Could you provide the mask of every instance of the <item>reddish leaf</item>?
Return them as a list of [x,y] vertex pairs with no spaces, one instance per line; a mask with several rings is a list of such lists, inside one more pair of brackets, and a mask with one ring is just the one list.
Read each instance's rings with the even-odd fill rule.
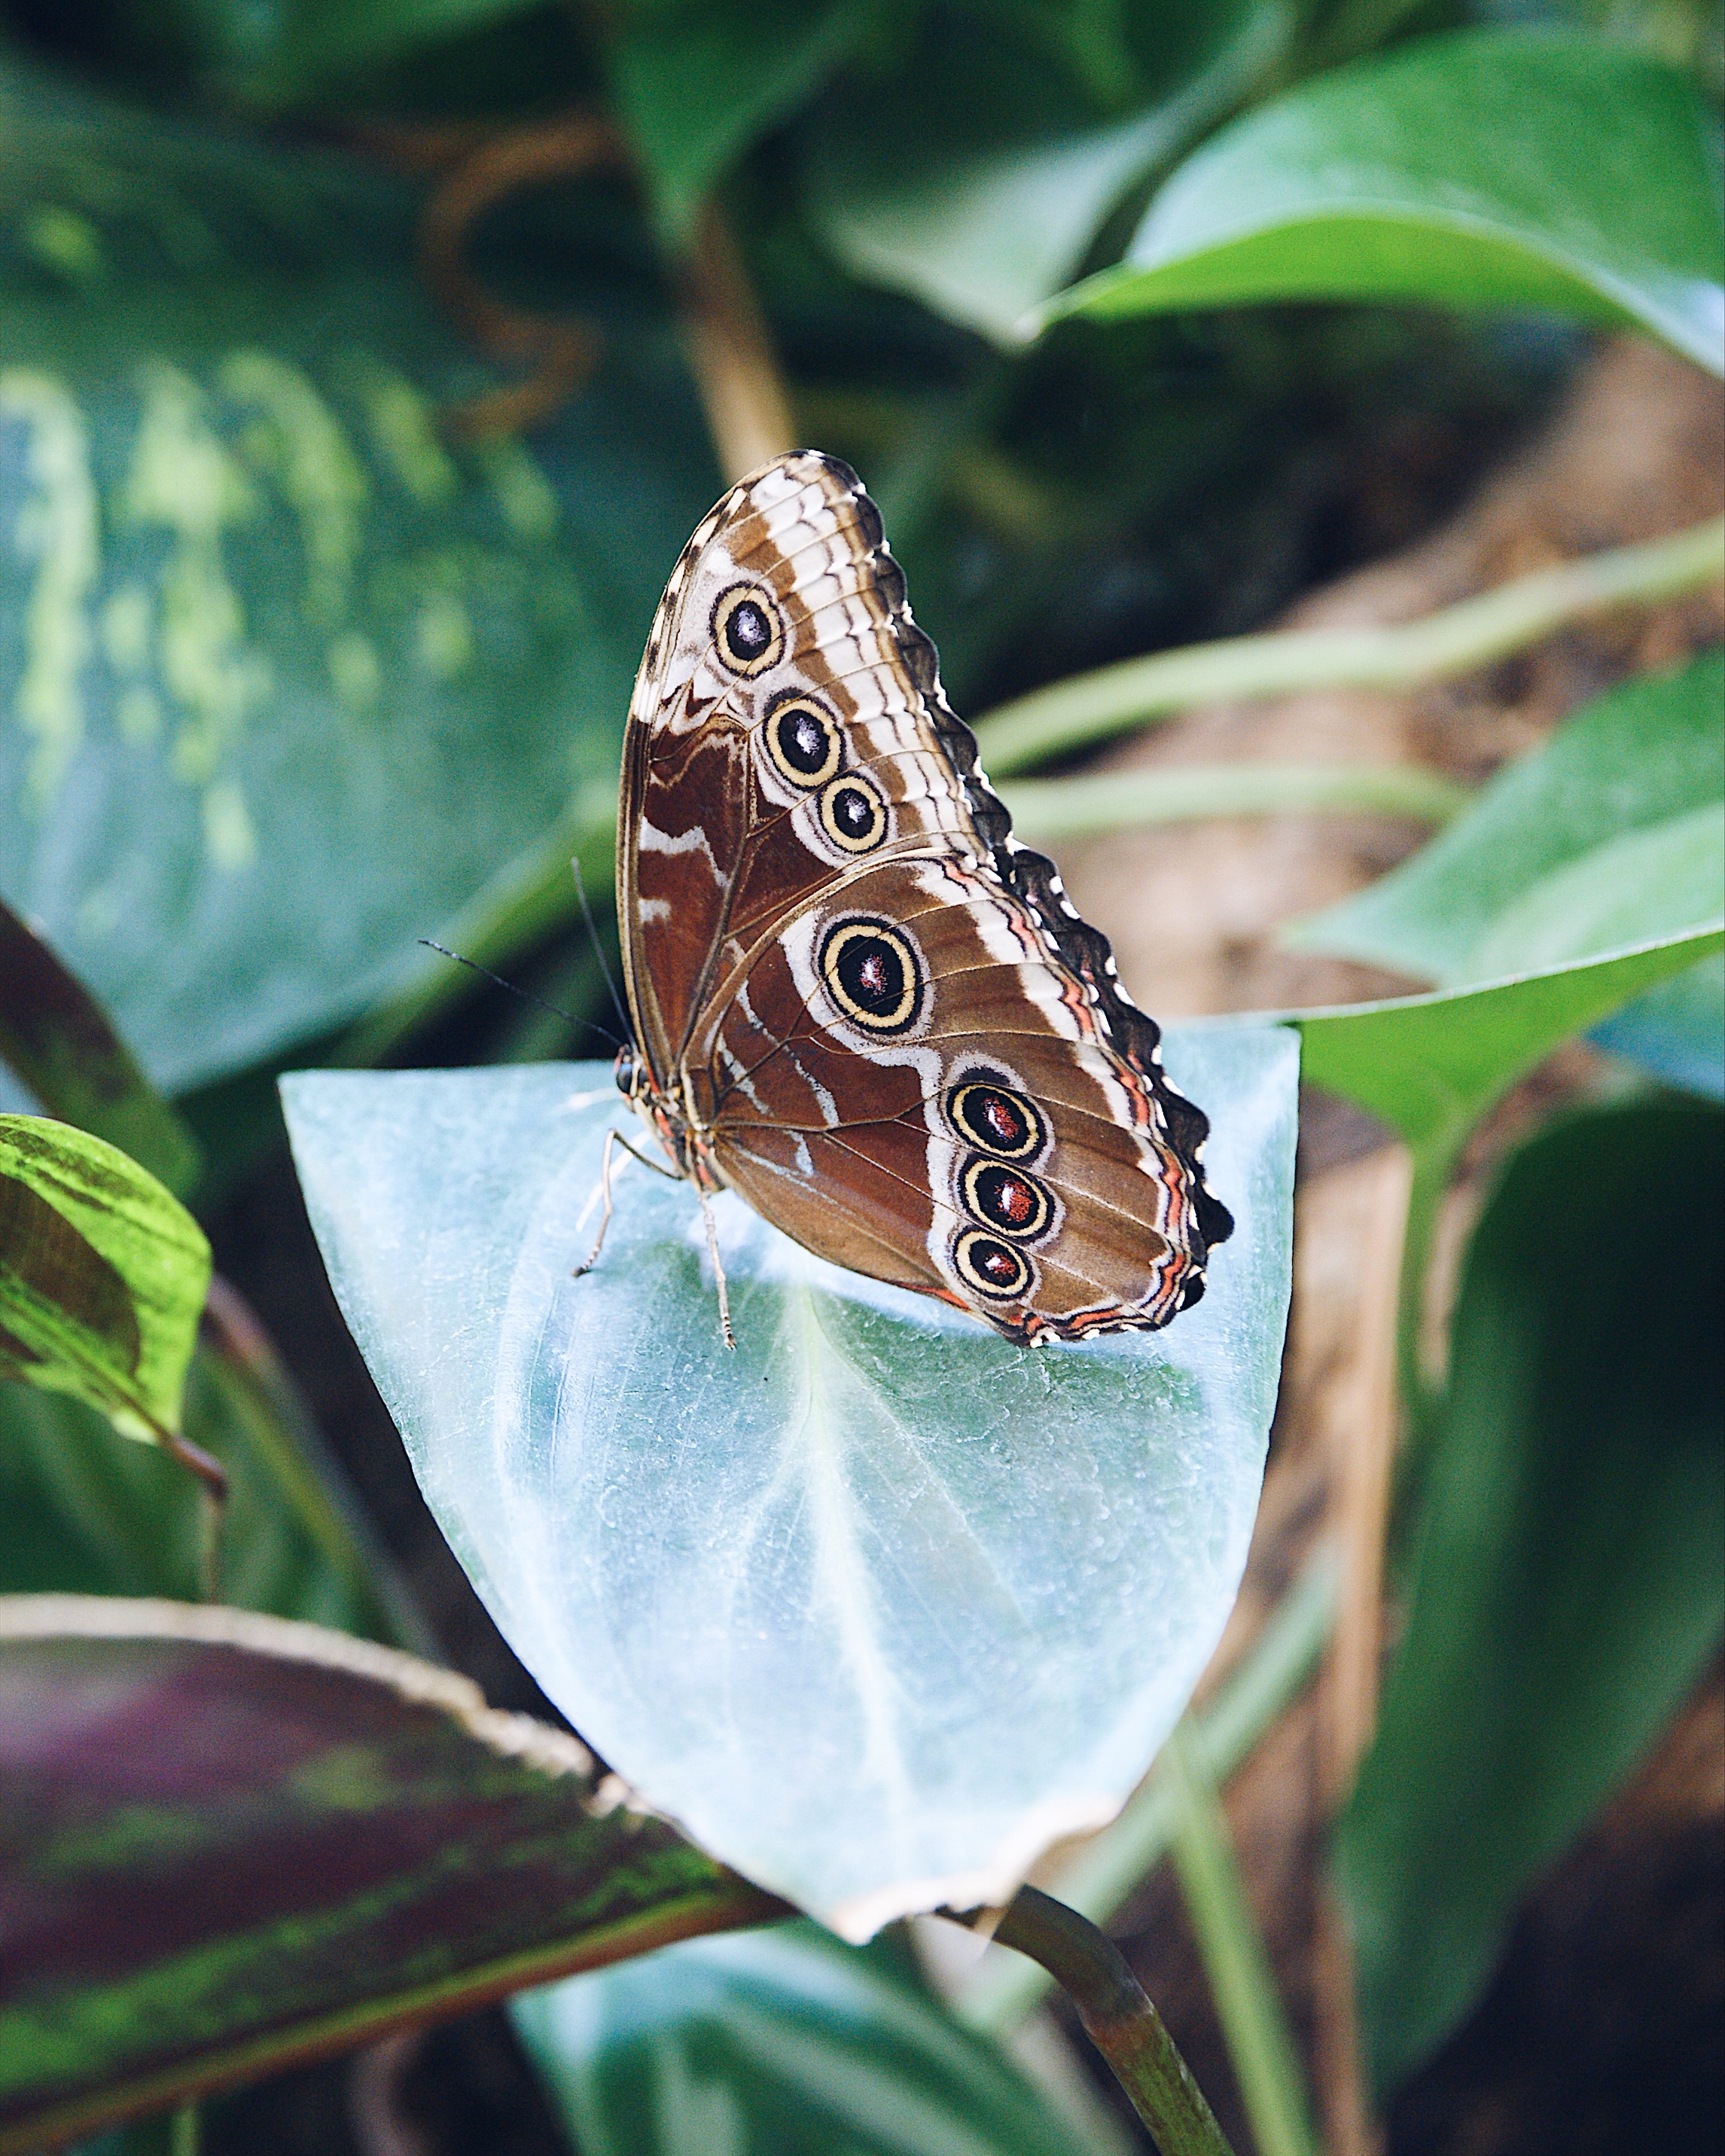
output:
[[391,2028],[469,2008],[519,1988],[695,1934],[773,1919],[784,1908],[696,1850],[663,1820],[639,1813],[578,1741],[531,1720],[490,1711],[466,1679],[347,1635],[224,1608],[71,1595],[0,1599],[0,2156],[11,2156],[190,2094],[362,2043]]

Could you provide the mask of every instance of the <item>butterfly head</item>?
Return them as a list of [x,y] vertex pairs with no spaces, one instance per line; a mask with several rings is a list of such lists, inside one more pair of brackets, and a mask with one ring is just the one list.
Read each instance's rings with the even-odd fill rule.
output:
[[647,1090],[649,1081],[647,1065],[632,1043],[624,1045],[619,1050],[614,1063],[614,1077],[618,1088],[632,1105],[642,1097]]

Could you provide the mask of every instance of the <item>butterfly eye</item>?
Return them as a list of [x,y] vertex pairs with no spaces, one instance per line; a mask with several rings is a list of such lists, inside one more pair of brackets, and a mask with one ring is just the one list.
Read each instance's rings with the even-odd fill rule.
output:
[[835,925],[828,932],[820,947],[819,967],[821,979],[841,1014],[880,1037],[901,1034],[910,1030],[919,1019],[924,998],[924,980],[916,954],[908,937],[884,921],[851,919]]
[[830,783],[820,797],[819,811],[824,830],[836,844],[847,852],[860,853],[871,850],[886,837],[888,820],[886,804],[873,788],[858,778],[848,777]]
[[959,1134],[988,1154],[1010,1160],[1029,1159],[1039,1153],[1046,1144],[1047,1132],[1042,1116],[1028,1100],[1004,1086],[974,1080],[955,1087],[947,1098],[947,1116]]
[[762,585],[744,584],[732,587],[721,596],[713,611],[711,629],[714,643],[723,664],[732,672],[747,676],[757,675],[776,662],[783,652],[783,630],[777,606],[770,593]]
[[981,1296],[992,1300],[1009,1300],[1021,1296],[1030,1283],[1033,1270],[1029,1261],[1019,1250],[979,1229],[973,1229],[961,1233],[953,1248],[953,1262],[961,1278]]
[[839,767],[842,747],[838,726],[830,714],[807,698],[793,697],[778,705],[767,722],[765,738],[770,758],[780,775],[798,788],[815,789],[832,779]]
[[1029,1240],[1040,1235],[1048,1226],[1055,1208],[1050,1194],[1040,1183],[1021,1171],[994,1161],[973,1158],[962,1173],[960,1185],[966,1206],[973,1216],[1014,1237]]

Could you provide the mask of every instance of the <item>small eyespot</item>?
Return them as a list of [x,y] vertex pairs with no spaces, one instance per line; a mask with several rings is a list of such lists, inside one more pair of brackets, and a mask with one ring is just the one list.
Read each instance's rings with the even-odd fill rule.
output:
[[783,652],[785,637],[778,604],[766,587],[752,583],[732,586],[720,597],[714,608],[711,625],[714,645],[722,663],[731,672],[747,677],[757,675],[777,662]]
[[818,966],[820,978],[840,1013],[872,1034],[883,1037],[906,1034],[918,1022],[925,998],[925,982],[918,956],[908,936],[886,921],[855,918],[841,921],[828,931],[820,947]]
[[839,726],[831,715],[811,699],[794,695],[777,705],[765,723],[764,738],[770,760],[781,777],[799,789],[814,790],[832,779],[839,768],[843,748]]
[[1054,1214],[1054,1201],[1049,1191],[1037,1180],[1021,1170],[995,1161],[973,1156],[965,1165],[960,1176],[960,1188],[965,1205],[973,1217],[1014,1238],[1030,1241],[1045,1233]]
[[953,1263],[961,1279],[979,1295],[988,1300],[1008,1301],[1020,1297],[1032,1281],[1032,1266],[1022,1252],[981,1229],[973,1229],[961,1232],[953,1247]]
[[960,1135],[984,1152],[1006,1160],[1024,1160],[1036,1156],[1047,1143],[1047,1127],[1039,1111],[1024,1096],[978,1075],[952,1089],[947,1101],[947,1118]]
[[820,796],[819,812],[823,828],[829,839],[846,852],[859,854],[872,850],[886,837],[888,824],[886,805],[871,785],[856,777],[846,776],[832,782]]

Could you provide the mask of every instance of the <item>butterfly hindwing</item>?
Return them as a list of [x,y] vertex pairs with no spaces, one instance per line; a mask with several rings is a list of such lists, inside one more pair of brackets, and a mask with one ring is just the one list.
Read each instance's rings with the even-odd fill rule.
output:
[[1034,1340],[1163,1323],[1201,1291],[1208,1250],[1232,1224],[1202,1183],[1203,1117],[1161,1074],[1155,1027],[1123,995],[1103,938],[1072,913],[1050,864],[1010,840],[1009,817],[977,769],[974,739],[945,706],[929,642],[915,627],[871,502],[845,465],[799,452],[736,487],[691,540],[662,602],[631,710],[619,850],[625,959],[655,1125],[699,1180],[729,1184],[787,1233],[834,1262],[954,1301],[1013,1336]]

